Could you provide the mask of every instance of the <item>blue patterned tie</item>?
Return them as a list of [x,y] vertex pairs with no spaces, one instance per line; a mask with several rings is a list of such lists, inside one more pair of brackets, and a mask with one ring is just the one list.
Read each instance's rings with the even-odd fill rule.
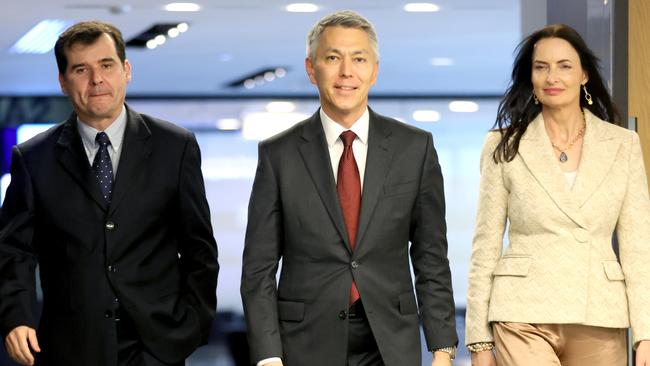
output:
[[96,136],[95,140],[99,145],[99,149],[93,162],[92,167],[100,187],[102,193],[107,203],[111,203],[111,197],[113,185],[113,172],[112,163],[108,151],[108,145],[111,144],[108,135],[104,132],[99,132]]

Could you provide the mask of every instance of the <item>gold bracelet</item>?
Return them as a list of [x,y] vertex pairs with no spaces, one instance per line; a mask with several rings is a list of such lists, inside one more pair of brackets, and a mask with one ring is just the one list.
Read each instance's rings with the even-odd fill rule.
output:
[[466,346],[468,350],[472,353],[475,353],[494,349],[494,343],[492,342],[479,342],[477,343],[473,343]]

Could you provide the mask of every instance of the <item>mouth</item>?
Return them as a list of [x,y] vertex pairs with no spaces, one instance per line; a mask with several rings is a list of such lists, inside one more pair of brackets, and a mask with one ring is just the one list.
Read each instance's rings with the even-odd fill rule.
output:
[[562,92],[564,90],[560,88],[546,88],[542,90],[544,90],[545,94],[552,95],[556,95]]
[[357,90],[358,88],[359,87],[344,85],[336,85],[334,86],[336,90],[344,94],[348,94],[353,92]]

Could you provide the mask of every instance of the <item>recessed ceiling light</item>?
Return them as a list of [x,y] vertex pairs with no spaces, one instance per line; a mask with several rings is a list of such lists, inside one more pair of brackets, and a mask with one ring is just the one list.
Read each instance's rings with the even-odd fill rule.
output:
[[412,117],[415,121],[422,122],[436,122],[440,120],[440,114],[438,111],[432,110],[415,110],[417,111],[413,112]]
[[180,33],[178,29],[176,28],[170,28],[167,33],[170,38],[174,38],[178,36]]
[[176,28],[182,33],[186,32],[189,28],[189,27],[188,23],[183,22],[183,23],[178,24]]
[[462,112],[460,113],[469,112],[476,112],[479,110],[479,106],[477,103],[470,101],[453,101],[449,103],[449,110],[453,112]]
[[195,12],[200,10],[201,9],[200,5],[199,5],[195,3],[184,3],[178,2],[180,3],[172,3],[165,5],[164,9],[167,11],[174,12]]
[[454,65],[454,61],[452,58],[444,57],[435,57],[430,60],[431,65],[434,66],[450,66]]
[[316,4],[310,3],[294,3],[287,5],[285,9],[290,12],[317,12],[319,8]]
[[404,10],[408,12],[436,12],[440,10],[440,8],[438,5],[431,3],[409,3],[404,6]]
[[10,53],[16,53],[21,54],[25,53],[38,54],[46,53],[53,49],[57,40],[59,35],[67,28],[72,25],[72,21],[58,20],[52,20],[48,19],[40,22],[19,39],[9,50]]

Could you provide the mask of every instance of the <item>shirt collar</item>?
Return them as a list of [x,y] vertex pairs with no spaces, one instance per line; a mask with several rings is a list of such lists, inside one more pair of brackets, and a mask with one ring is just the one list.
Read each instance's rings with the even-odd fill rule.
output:
[[[337,142],[342,132],[348,130],[328,116],[321,107],[320,114],[321,121],[324,130],[328,146],[331,147]],[[369,125],[369,113],[367,107],[365,111],[361,116],[349,129],[356,134],[361,143],[367,144]]]
[[[109,138],[114,151],[118,151],[121,145],[126,127],[127,115],[125,106],[123,106],[121,112],[118,116],[109,126],[104,132],[108,135]],[[102,132],[81,121],[77,116],[77,122],[78,130],[81,136],[83,144],[88,148],[94,148],[96,143],[95,140],[97,133]]]

